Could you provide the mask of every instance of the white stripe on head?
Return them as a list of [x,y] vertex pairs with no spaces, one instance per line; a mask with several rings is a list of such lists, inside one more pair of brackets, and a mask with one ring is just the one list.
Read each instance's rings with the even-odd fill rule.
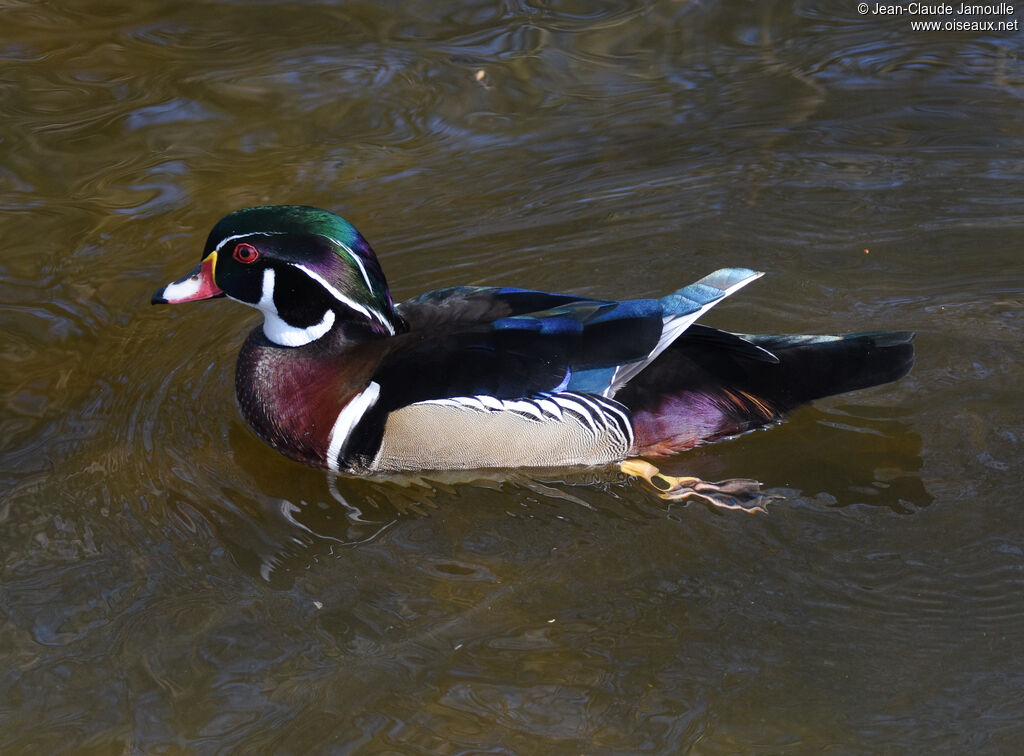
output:
[[332,237],[325,237],[342,249],[348,254],[359,268],[368,289],[373,293],[374,287],[370,280],[361,258],[346,244]]
[[368,319],[374,319],[383,324],[390,334],[395,335],[395,329],[382,314],[374,309],[366,307],[342,293],[322,276],[305,265],[293,263],[294,266],[324,287],[326,291],[340,303],[349,308],[364,315]]
[[[384,326],[390,334],[395,335],[395,329],[385,316],[375,309],[364,306],[342,293],[319,274],[303,264],[297,263],[290,263],[295,267],[299,269],[319,283],[341,304],[362,314],[368,319],[376,320]],[[359,269],[368,290],[374,294],[374,287],[360,257],[347,245],[335,238],[321,235],[321,236],[339,247],[348,254]],[[216,251],[220,251],[225,245],[234,240],[255,236],[287,235],[292,232],[278,231],[254,231],[246,233],[231,235],[221,240],[216,247]]]
[[[340,248],[351,257],[352,261],[356,264],[359,269],[368,289],[372,292],[374,291],[374,286],[370,279],[362,260],[349,245],[335,238],[320,234],[326,239]],[[237,234],[226,237],[217,244],[216,249],[218,252],[226,244],[237,239],[245,238],[250,236],[259,235],[269,236],[274,235],[285,235],[291,233],[286,231],[252,231],[241,234]]]
[[371,382],[364,390],[351,399],[339,413],[330,434],[326,460],[328,468],[335,472],[339,471],[340,462],[339,458],[343,452],[351,434],[358,423],[366,413],[377,401],[380,391],[380,385],[375,382]]
[[261,297],[256,306],[264,313],[263,331],[266,337],[272,342],[281,346],[296,347],[308,344],[320,338],[330,330],[334,323],[336,315],[332,309],[326,310],[323,317],[318,323],[304,328],[288,324],[278,313],[273,297],[275,285],[275,271],[269,267],[264,270]]
[[235,240],[259,235],[263,235],[265,236],[286,234],[288,232],[278,231],[260,231],[256,232],[248,232],[241,234],[237,234],[226,237],[217,244],[215,250],[219,252],[225,244]]

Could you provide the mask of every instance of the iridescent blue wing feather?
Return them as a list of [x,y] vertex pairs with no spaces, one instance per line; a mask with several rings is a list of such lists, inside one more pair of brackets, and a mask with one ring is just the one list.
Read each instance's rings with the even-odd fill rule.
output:
[[646,299],[621,302],[580,298],[521,289],[458,287],[426,294],[397,306],[411,331],[399,338],[382,361],[375,379],[382,387],[391,407],[420,401],[458,396],[488,395],[501,399],[515,399],[546,392],[568,390],[609,396],[646,366],[708,308],[761,274],[745,269],[723,269],[660,300]]
[[764,274],[746,268],[727,268],[718,270],[696,282],[658,300],[663,316],[663,329],[658,342],[644,360],[624,364],[616,370],[602,394],[611,397],[656,358],[707,311],[723,299]]
[[395,309],[407,322],[411,330],[426,329],[449,329],[457,325],[492,322],[500,318],[551,309],[566,304],[582,301],[586,298],[508,287],[483,287],[459,286],[424,293],[397,304]]

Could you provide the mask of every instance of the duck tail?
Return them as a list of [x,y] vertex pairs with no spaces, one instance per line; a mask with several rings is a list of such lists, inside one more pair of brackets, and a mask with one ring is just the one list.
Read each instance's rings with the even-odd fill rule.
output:
[[914,362],[913,332],[868,332],[833,336],[779,335],[752,335],[740,337],[778,357],[780,369],[750,376],[763,385],[755,387],[772,395],[783,412],[817,399],[892,382],[906,375]]
[[907,374],[913,363],[913,332],[874,332],[830,336],[808,335],[737,335],[695,324],[614,397],[632,410],[637,454],[658,455],[668,454],[778,421],[787,412],[816,399],[891,382]]

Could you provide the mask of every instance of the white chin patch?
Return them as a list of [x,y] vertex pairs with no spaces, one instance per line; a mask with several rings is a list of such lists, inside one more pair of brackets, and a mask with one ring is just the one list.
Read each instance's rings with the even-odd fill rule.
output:
[[261,298],[256,306],[264,313],[263,331],[266,337],[272,342],[281,346],[296,347],[305,345],[317,340],[327,333],[333,325],[336,317],[333,310],[328,309],[318,323],[305,327],[292,326],[281,318],[277,311],[273,298],[275,283],[275,272],[268,267],[264,272],[262,286]]
[[274,312],[264,310],[265,318],[263,328],[265,336],[271,341],[282,346],[294,347],[306,345],[320,338],[330,330],[335,320],[335,314],[333,310],[327,310],[320,322],[308,327],[302,328],[289,325]]

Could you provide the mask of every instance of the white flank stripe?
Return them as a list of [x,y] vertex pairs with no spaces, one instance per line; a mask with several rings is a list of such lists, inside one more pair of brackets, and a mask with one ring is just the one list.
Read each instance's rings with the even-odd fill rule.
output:
[[613,413],[620,418],[624,427],[631,428],[632,423],[630,417],[619,406],[610,402],[604,405],[603,405],[605,412]]
[[595,420],[600,419],[602,425],[612,427],[614,422],[606,413],[613,408],[609,404],[601,401],[597,398],[580,393],[574,393],[573,397],[585,405],[592,408],[592,416]]
[[380,392],[380,386],[375,382],[370,382],[366,389],[355,396],[339,413],[330,434],[326,461],[329,469],[339,472],[339,458],[350,436],[356,425],[370,408],[376,403]]
[[550,394],[515,400],[501,400],[488,395],[465,396],[442,399],[425,400],[415,403],[419,405],[451,406],[464,408],[479,412],[510,411],[542,421],[562,421],[566,410],[578,417],[595,435],[605,431],[612,433],[632,443],[633,434],[630,417],[626,409],[614,401],[576,392]]
[[487,408],[499,411],[505,408],[502,401],[494,397],[487,395],[477,395],[475,398],[481,402]]
[[525,414],[540,420],[544,420],[544,416],[539,406],[535,401],[527,400],[515,400],[502,402],[507,409]]
[[593,414],[586,405],[565,397],[557,395],[551,398],[562,407],[575,413],[581,416],[587,425],[597,434],[598,429],[594,421]]
[[266,337],[274,343],[282,346],[295,347],[306,345],[320,338],[330,330],[335,320],[334,310],[327,310],[319,322],[307,327],[299,327],[288,324],[278,313],[273,297],[275,286],[275,272],[271,267],[264,270],[260,302],[256,305],[264,314],[263,330]]
[[551,415],[560,419],[562,418],[562,412],[557,403],[548,398],[539,398],[535,400],[537,405],[544,411]]
[[375,319],[387,328],[390,334],[394,335],[395,331],[393,327],[381,313],[374,309],[368,308],[355,301],[341,292],[320,275],[306,266],[299,264],[292,264],[319,283],[338,301],[351,309],[361,313],[369,319]]

